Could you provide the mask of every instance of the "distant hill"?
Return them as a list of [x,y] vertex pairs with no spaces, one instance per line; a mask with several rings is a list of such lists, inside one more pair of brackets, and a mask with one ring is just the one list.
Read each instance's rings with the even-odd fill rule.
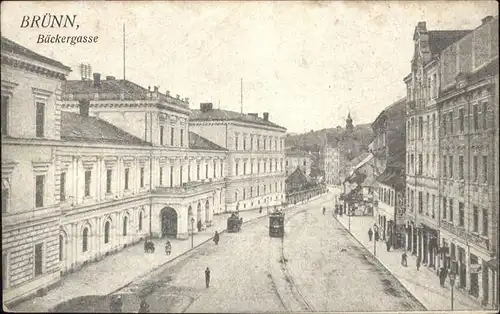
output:
[[[324,129],[295,135],[287,134],[285,141],[286,147],[290,147],[306,151],[317,152],[325,145],[325,141],[331,146],[336,147],[342,144],[343,139],[346,129],[341,127],[337,127],[335,128]],[[368,146],[373,139],[374,135],[370,124],[361,124],[354,126],[353,133],[352,134],[357,147],[364,151],[368,151]],[[349,160],[356,157],[362,152],[354,152],[354,156],[350,156]]]

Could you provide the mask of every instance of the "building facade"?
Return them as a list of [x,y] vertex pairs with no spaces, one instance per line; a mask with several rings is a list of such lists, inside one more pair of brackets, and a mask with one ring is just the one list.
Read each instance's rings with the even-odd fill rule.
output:
[[293,173],[299,167],[307,177],[311,175],[311,166],[313,161],[312,156],[310,153],[304,151],[294,150],[286,150],[285,155],[285,174],[287,177]]
[[340,174],[341,174],[340,163],[340,153],[338,147],[332,147],[326,144],[322,149],[320,153],[320,162],[322,163],[322,167],[324,171],[324,181],[326,184],[341,185],[342,180]]
[[414,254],[422,255],[422,262],[436,269],[441,266],[448,267],[457,274],[456,287],[490,308],[498,306],[498,277],[497,273],[498,251],[498,125],[498,17],[486,17],[477,29],[466,31],[427,31],[425,22],[418,23],[414,34],[415,54],[412,64],[412,73],[404,80],[407,84],[407,183],[408,245]]
[[2,263],[3,297],[4,301],[14,300],[33,293],[43,293],[44,289],[56,283],[59,279],[59,247],[60,210],[57,190],[59,189],[57,157],[59,151],[61,114],[57,104],[61,96],[61,84],[72,69],[63,64],[30,51],[2,36],[1,66],[2,80],[1,86],[2,198]]
[[214,109],[212,103],[202,103],[199,110],[194,110],[190,117],[189,124],[190,129],[199,134],[203,134],[207,139],[228,150],[227,155],[228,167],[226,175],[226,211],[232,211],[280,205],[285,201],[285,135],[286,129],[271,122],[268,113],[264,113],[262,119],[255,113],[245,114],[219,109]]
[[376,182],[374,184],[374,192],[376,200],[375,216],[382,238],[389,240],[394,248],[398,248],[404,245],[405,237],[404,223],[405,165],[405,131],[406,99],[401,99],[383,110],[372,124],[372,128],[376,136],[370,146],[371,151],[374,157],[373,160]]

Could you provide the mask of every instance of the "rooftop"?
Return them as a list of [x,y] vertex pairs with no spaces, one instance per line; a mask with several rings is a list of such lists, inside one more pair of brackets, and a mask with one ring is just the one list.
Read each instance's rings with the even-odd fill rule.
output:
[[225,151],[228,150],[195,133],[190,131],[189,134],[189,148],[194,149],[215,150]]
[[105,143],[109,143],[125,145],[151,146],[151,144],[135,136],[130,134],[119,128],[105,121],[95,117],[85,116],[76,113],[61,111],[61,139],[80,142]]
[[71,68],[65,65],[60,62],[50,58],[41,55],[30,50],[26,48],[3,36],[1,38],[1,52],[4,53],[4,52],[17,54],[49,65],[54,66],[67,71],[71,71]]
[[438,54],[447,47],[459,40],[471,32],[473,30],[440,30],[436,31],[428,31],[429,39],[429,44],[431,52],[433,56]]
[[237,121],[262,125],[268,126],[281,129],[286,131],[286,128],[278,125],[270,121],[267,121],[260,117],[253,115],[240,113],[232,111],[220,109],[211,109],[206,111],[200,110],[193,110],[190,117],[190,121]]
[[295,157],[310,157],[312,158],[311,154],[305,151],[299,150],[286,150],[286,156]]
[[170,96],[169,92],[164,94],[155,89],[152,91],[128,80],[118,79],[109,76],[104,79],[100,79],[99,83],[97,86],[93,80],[69,80],[65,82],[62,87],[63,93],[63,99],[71,100],[68,95],[94,94],[99,93],[99,99],[121,99],[121,93],[125,94],[123,99],[134,100],[153,100],[164,101],[168,103],[172,103],[183,107],[188,108],[188,99],[182,99]]

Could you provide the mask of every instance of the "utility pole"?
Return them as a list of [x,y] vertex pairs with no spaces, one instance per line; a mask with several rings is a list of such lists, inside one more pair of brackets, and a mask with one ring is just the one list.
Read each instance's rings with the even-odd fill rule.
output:
[[243,80],[241,77],[240,84],[240,99],[241,113],[243,113]]

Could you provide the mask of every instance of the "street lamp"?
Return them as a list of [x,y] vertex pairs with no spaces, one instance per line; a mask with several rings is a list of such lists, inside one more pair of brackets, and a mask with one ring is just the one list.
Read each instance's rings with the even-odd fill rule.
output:
[[194,246],[194,223],[195,221],[194,217],[191,217],[192,232],[191,233],[191,248],[195,247]]
[[456,277],[455,273],[451,272],[450,272],[449,276],[451,288],[451,311],[453,311],[454,307],[454,285]]

